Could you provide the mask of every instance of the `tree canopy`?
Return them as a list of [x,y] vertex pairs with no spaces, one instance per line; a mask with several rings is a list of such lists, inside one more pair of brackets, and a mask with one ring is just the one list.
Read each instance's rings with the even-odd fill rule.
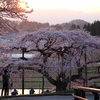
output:
[[[28,8],[28,3],[20,0],[0,0],[0,30],[1,30],[0,34],[5,35],[2,33],[7,33],[8,30],[12,32],[14,31],[18,31],[15,27],[14,25],[10,24],[10,20],[9,22],[6,20],[4,19],[7,18],[5,19],[9,18],[7,19],[12,18],[18,18],[22,20],[26,20],[27,18],[26,13],[31,13],[33,10],[34,9],[28,10],[29,6]],[[20,5],[23,4],[24,6],[24,7]]]
[[[28,5],[26,2],[19,0],[0,0],[0,17],[4,17],[17,18],[23,19],[26,18],[25,16],[25,12],[26,13],[32,12],[32,9],[31,11],[27,11]],[[25,6],[23,7],[21,6],[22,2]]]
[[84,25],[84,29],[90,32],[92,34],[90,35],[96,36],[100,36],[100,21],[94,21],[92,24]]
[[[5,51],[11,51],[11,53],[13,53],[12,51],[15,50],[22,51],[22,57],[20,58],[14,59],[10,59],[10,60],[5,62],[6,65],[19,65],[18,69],[24,69],[22,68],[29,70],[34,70],[42,74],[48,79],[50,83],[56,86],[57,88],[58,90],[62,90],[62,87],[65,86],[63,89],[64,90],[68,84],[70,79],[72,81],[73,81],[80,78],[84,80],[86,79],[84,75],[82,75],[82,70],[80,69],[84,69],[87,67],[92,65],[89,64],[93,64],[100,61],[99,54],[100,56],[100,42],[99,38],[91,36],[88,32],[80,30],[76,31],[56,31],[52,29],[46,29],[32,33],[24,34],[18,38],[18,39],[16,42],[9,46],[8,50]],[[36,54],[30,59],[25,58],[24,55],[24,54],[29,52]],[[76,75],[69,76],[69,74],[67,74],[71,71],[77,71],[78,74]],[[54,75],[56,76],[51,76],[53,75],[49,72],[51,71],[56,74]],[[58,86],[59,81],[62,85],[61,86]],[[58,89],[59,87],[61,88],[59,89]]]

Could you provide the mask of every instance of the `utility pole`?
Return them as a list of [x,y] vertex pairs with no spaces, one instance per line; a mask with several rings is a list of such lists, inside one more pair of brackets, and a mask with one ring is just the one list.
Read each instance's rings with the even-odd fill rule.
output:
[[85,52],[84,56],[85,60],[85,86],[88,86],[87,75],[87,59],[86,50],[86,46],[85,48]]
[[[43,64],[45,65],[43,66],[43,71],[45,70],[46,66],[45,64],[46,64],[47,61],[48,54],[45,53],[43,56]],[[42,95],[44,93],[44,74],[43,74],[43,76],[42,76]],[[43,73],[44,73],[44,72]]]
[[22,93],[24,96],[24,67],[22,70]]
[[42,95],[44,92],[44,74],[42,77]]
[[[24,96],[24,68],[22,68],[22,93]],[[25,49],[24,51],[24,47],[22,50],[22,59],[25,60],[24,53]]]
[[[42,95],[44,92],[44,75],[43,73],[42,80]],[[45,57],[43,57],[43,61],[44,67],[43,65],[43,70],[45,70],[45,68],[46,56],[42,55]]]

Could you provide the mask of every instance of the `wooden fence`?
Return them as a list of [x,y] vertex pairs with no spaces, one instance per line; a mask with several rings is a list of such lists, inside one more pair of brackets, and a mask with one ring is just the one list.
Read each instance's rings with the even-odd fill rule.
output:
[[86,96],[86,92],[91,92],[94,96],[94,100],[100,100],[99,97],[100,99],[99,95],[100,91],[100,89],[92,88],[79,86],[74,86],[73,88],[74,92],[75,93],[71,95],[74,96],[74,100],[90,100],[85,98]]

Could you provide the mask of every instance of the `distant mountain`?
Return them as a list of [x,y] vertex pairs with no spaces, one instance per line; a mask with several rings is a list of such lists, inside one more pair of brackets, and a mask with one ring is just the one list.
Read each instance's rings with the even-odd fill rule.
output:
[[77,20],[72,20],[72,21],[60,24],[63,28],[70,29],[73,23],[74,24],[77,26],[79,25],[81,29],[82,29],[85,24],[87,25],[89,22],[79,19],[75,19]]
[[73,20],[68,23],[71,24],[75,24],[76,26],[79,25],[82,29],[85,24],[87,25],[89,22],[79,19],[75,19],[77,20]]

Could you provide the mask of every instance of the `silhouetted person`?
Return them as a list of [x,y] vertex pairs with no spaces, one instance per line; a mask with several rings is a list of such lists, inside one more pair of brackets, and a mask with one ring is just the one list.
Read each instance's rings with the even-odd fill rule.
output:
[[46,93],[49,93],[49,90],[47,88]]
[[35,92],[33,88],[30,89],[30,94],[34,94],[34,92]]
[[14,88],[13,87],[13,82],[11,78],[9,85],[10,89]]
[[15,88],[14,91],[10,94],[14,95],[17,95],[18,93],[18,92]]
[[96,83],[94,81],[93,86],[93,88],[97,88],[98,87]]
[[4,96],[7,96],[8,95],[9,85],[9,78],[8,71],[6,70],[4,70],[4,73],[2,78],[3,82],[3,86],[1,94],[1,96],[3,96],[3,92],[4,92]]

